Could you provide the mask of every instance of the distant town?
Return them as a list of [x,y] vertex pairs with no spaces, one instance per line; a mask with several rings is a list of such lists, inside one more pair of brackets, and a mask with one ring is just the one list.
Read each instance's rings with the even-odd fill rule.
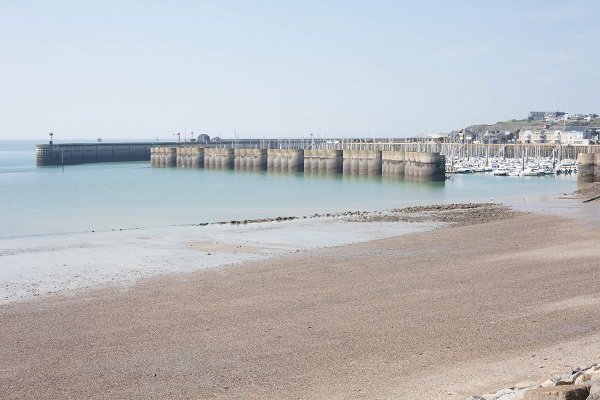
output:
[[530,111],[526,119],[505,121],[492,124],[472,125],[458,131],[453,131],[445,135],[429,135],[436,141],[442,141],[446,140],[477,144],[481,143],[498,144],[508,143],[525,144],[548,144],[582,146],[600,143],[600,118],[598,114],[575,114],[559,111]]

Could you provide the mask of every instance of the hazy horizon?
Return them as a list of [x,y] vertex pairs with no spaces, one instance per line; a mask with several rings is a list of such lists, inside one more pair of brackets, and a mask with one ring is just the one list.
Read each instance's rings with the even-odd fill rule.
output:
[[453,2],[359,1],[294,2],[262,1],[143,1],[135,0],[94,2],[67,0],[60,2],[0,0],[0,44],[3,56],[0,65],[1,109],[0,140],[33,139],[45,142],[52,131],[56,140],[116,138],[176,140],[176,132],[206,133],[211,136],[267,138],[288,137],[404,137],[451,131],[469,125],[526,117],[529,111],[557,110],[580,113],[600,112],[595,95],[600,88],[596,67],[600,57],[593,47],[600,37],[599,4],[593,1],[510,1],[489,3],[462,0]]

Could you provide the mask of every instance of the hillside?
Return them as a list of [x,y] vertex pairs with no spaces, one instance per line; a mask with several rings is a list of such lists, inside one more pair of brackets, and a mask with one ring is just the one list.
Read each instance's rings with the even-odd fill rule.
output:
[[[496,122],[493,124],[477,124],[466,127],[466,131],[474,133],[484,133],[488,131],[493,132],[495,131],[516,133],[522,130],[530,128],[540,128],[547,126],[551,129],[558,129],[563,128],[564,124],[563,122],[554,123],[542,121],[529,121],[525,119],[521,120],[514,120]],[[566,126],[587,126],[594,129],[600,129],[600,119],[591,120],[591,122],[583,121],[569,121]]]

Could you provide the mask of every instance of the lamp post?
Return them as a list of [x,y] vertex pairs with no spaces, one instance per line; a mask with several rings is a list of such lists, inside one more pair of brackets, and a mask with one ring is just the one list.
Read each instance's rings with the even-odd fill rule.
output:
[[53,145],[53,133],[51,132],[49,133],[50,139],[49,144],[52,145]]
[[178,138],[178,143],[180,143],[180,135],[181,135],[178,131],[178,133],[173,134],[175,137],[175,134]]

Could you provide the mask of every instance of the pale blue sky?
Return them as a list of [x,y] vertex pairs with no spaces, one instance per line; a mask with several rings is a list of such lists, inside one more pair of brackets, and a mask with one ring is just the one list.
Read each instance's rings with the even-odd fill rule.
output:
[[174,132],[187,130],[211,135],[251,137],[341,136],[350,137],[402,137],[457,129],[469,124],[525,117],[530,110],[564,110],[570,112],[598,112],[599,74],[600,2],[592,1],[273,1],[166,1],[0,0],[0,139],[37,138],[44,141],[51,130],[57,139],[80,138],[171,138]]

